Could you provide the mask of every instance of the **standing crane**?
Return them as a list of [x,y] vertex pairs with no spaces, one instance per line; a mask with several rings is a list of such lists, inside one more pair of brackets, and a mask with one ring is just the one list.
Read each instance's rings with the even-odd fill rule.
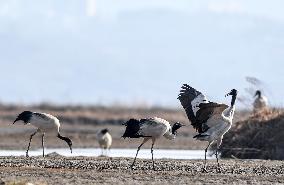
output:
[[175,139],[177,132],[178,129],[183,126],[183,125],[178,122],[174,123],[172,127],[169,122],[161,118],[153,117],[155,118],[141,119],[142,120],[131,119],[124,124],[126,128],[125,132],[122,137],[127,138],[125,137],[132,138],[140,138],[140,137],[144,138],[142,143],[138,147],[134,160],[131,166],[132,169],[134,165],[138,154],[138,153],[140,149],[147,141],[151,139],[152,141],[151,151],[152,157],[152,165],[154,170],[153,148],[156,140],[161,137],[163,136],[168,139],[171,140]]
[[232,97],[230,106],[213,102],[208,101],[206,97],[200,92],[186,84],[184,84],[181,88],[178,98],[186,113],[189,120],[190,120],[191,124],[196,130],[199,133],[192,138],[202,141],[207,141],[208,144],[205,150],[205,160],[203,169],[206,173],[206,154],[208,149],[213,142],[217,142],[216,156],[218,167],[219,172],[220,170],[220,165],[218,159],[218,150],[222,142],[223,136],[231,127],[235,109],[235,103],[237,95],[237,90],[233,89],[225,96],[231,95]]
[[23,111],[25,112],[20,113],[13,123],[13,124],[18,121],[22,121],[26,124],[30,124],[36,127],[37,129],[34,133],[30,135],[30,138],[28,147],[26,153],[26,157],[28,157],[28,150],[29,152],[31,142],[34,135],[39,132],[42,134],[42,140],[43,156],[44,158],[44,137],[46,132],[52,133],[56,135],[59,139],[64,140],[68,145],[72,154],[72,140],[67,137],[62,136],[59,131],[60,127],[60,123],[58,119],[56,117],[46,113],[42,113],[27,111]]
[[102,154],[101,154],[103,157],[104,153],[104,149],[106,152],[106,156],[107,154],[107,149],[108,151],[112,143],[112,137],[109,132],[108,129],[101,129],[103,130],[99,130],[96,135],[96,138],[99,144],[101,149],[102,149]]
[[256,97],[254,101],[253,106],[254,113],[256,113],[263,110],[267,107],[268,101],[266,97],[262,95],[261,91],[259,90],[257,90],[255,94],[255,98]]

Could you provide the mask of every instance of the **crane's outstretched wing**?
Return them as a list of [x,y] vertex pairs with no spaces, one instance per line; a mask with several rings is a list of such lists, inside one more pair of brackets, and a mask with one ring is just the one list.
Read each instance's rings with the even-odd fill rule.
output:
[[228,108],[228,106],[224,104],[220,104],[213,102],[209,102],[205,96],[200,92],[186,84],[184,84],[181,88],[178,98],[180,100],[181,104],[185,110],[188,118],[191,122],[192,125],[200,134],[206,131],[215,123],[211,121],[207,123],[208,120],[212,118],[221,117],[222,112],[227,108]]

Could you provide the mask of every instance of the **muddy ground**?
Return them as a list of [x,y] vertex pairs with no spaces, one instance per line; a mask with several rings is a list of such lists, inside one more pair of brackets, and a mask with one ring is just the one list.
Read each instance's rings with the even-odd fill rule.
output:
[[213,184],[284,184],[284,162],[280,161],[258,160],[221,160],[222,170],[217,173],[215,160],[210,160],[207,169],[207,173],[202,172],[203,160],[166,160],[168,159],[155,160],[156,167],[154,171],[151,166],[151,160],[142,159],[138,159],[135,167],[132,171],[129,167],[133,159],[131,158],[106,158],[76,157],[68,158],[56,155],[52,156],[51,155],[44,158],[40,157],[34,157],[30,158],[22,157],[0,157],[0,178],[5,182],[11,184],[15,182],[30,182],[34,184],[125,184]]

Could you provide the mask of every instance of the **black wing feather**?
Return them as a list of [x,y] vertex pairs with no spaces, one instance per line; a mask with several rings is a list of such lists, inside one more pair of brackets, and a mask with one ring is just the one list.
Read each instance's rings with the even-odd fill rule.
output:
[[191,122],[195,129],[196,117],[194,114],[191,103],[195,98],[201,94],[201,92],[200,92],[186,84],[182,84],[184,85],[181,88],[180,93],[178,97],[179,101],[180,99],[181,104],[185,110],[188,117],[188,118]]
[[194,114],[193,109],[191,102],[198,96],[203,93],[198,91],[192,87],[186,84],[182,84],[184,85],[182,86],[178,98],[180,100],[181,104],[185,110],[186,114],[192,125],[198,132],[200,132],[204,129],[202,129],[202,124],[203,120],[200,120],[200,118]]
[[131,119],[125,123],[126,129],[123,135],[121,136],[124,138],[128,137],[129,138],[135,138],[146,137],[150,137],[148,136],[141,135],[139,131],[140,131],[141,125],[145,123],[146,121],[147,123],[147,119],[141,119],[140,121],[136,119]]
[[[191,122],[192,126],[200,133],[206,132],[209,128],[209,126],[205,124],[215,111],[219,111],[218,113],[228,107],[227,105],[215,103],[213,102],[208,102],[203,94],[195,89],[186,84],[184,84],[180,92],[178,99],[180,100],[181,104],[185,110],[188,118]],[[195,107],[193,107],[192,102],[197,96],[201,95],[202,94],[203,96],[203,100],[201,99],[199,104]],[[196,116],[194,113],[193,109],[197,108],[198,107],[199,108],[196,112]]]

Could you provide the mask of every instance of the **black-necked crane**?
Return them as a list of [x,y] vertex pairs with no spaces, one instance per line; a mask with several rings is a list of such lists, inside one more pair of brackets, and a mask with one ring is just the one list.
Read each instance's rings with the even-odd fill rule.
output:
[[264,96],[262,94],[260,90],[257,90],[255,94],[255,98],[256,97],[253,103],[253,107],[254,113],[256,113],[263,110],[267,108],[268,102],[267,98]]
[[60,139],[65,141],[68,145],[72,154],[72,140],[67,137],[62,136],[60,133],[60,123],[58,119],[56,117],[46,113],[42,113],[27,111],[23,111],[25,112],[20,113],[13,123],[13,124],[18,121],[22,121],[26,124],[30,124],[36,127],[37,129],[34,133],[30,135],[29,144],[26,153],[26,157],[28,157],[28,150],[29,152],[31,142],[34,135],[39,132],[42,134],[42,140],[43,156],[44,158],[44,139],[45,133],[50,133],[54,134]]
[[103,130],[99,130],[96,135],[96,138],[99,144],[101,149],[102,149],[102,154],[100,155],[102,155],[105,153],[103,152],[105,149],[106,153],[107,156],[107,149],[108,151],[111,146],[112,142],[112,136],[110,134],[108,129],[101,129]]
[[151,151],[152,157],[152,165],[154,170],[153,146],[154,148],[155,141],[159,138],[163,136],[168,139],[172,140],[176,138],[177,130],[183,125],[178,122],[174,123],[172,127],[169,122],[161,118],[154,117],[154,118],[143,119],[139,120],[135,119],[131,119],[125,123],[126,129],[122,137],[127,138],[125,137],[132,138],[144,138],[142,143],[139,145],[133,162],[131,166],[132,169],[134,165],[138,154],[138,153],[140,149],[145,143],[151,139],[152,141]]
[[205,150],[205,161],[203,170],[206,171],[206,156],[207,150],[213,142],[217,141],[217,149],[215,153],[218,165],[218,170],[220,170],[220,165],[218,159],[218,150],[222,142],[223,135],[231,128],[235,107],[235,103],[237,95],[237,90],[233,89],[225,96],[231,95],[232,97],[230,106],[213,102],[208,101],[206,97],[200,92],[186,84],[181,87],[180,93],[178,97],[186,113],[189,120],[190,120],[191,124],[196,130],[199,134],[192,137],[202,141],[208,141],[208,145]]

